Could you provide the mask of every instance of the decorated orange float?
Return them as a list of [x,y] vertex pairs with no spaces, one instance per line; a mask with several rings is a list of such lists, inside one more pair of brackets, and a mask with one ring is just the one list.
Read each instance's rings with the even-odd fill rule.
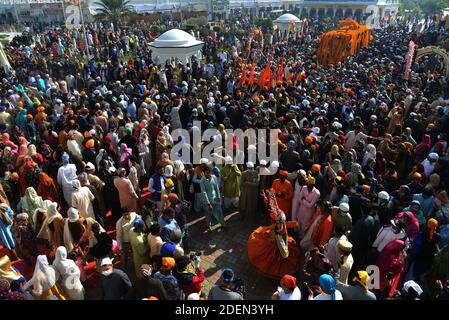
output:
[[265,192],[265,201],[272,223],[270,226],[261,226],[252,232],[247,242],[247,253],[249,261],[254,268],[263,275],[273,278],[280,278],[286,274],[293,274],[299,269],[300,252],[295,240],[288,235],[288,228],[294,228],[298,226],[297,221],[286,221],[286,217],[283,211],[278,207],[273,189],[267,189]]
[[317,52],[317,60],[321,65],[326,66],[329,64],[335,64],[345,59],[349,56],[356,54],[361,47],[366,47],[372,38],[370,26],[362,25],[351,19],[350,19],[340,21],[338,29],[332,30],[324,34],[323,35],[320,42],[320,46]]

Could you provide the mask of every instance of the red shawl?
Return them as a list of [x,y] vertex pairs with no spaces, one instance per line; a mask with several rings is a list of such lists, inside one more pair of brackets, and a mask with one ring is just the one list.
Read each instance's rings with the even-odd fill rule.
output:
[[400,253],[404,248],[404,241],[400,240],[394,240],[387,244],[378,257],[377,264],[379,268],[380,274],[380,290],[384,290],[387,285],[387,281],[386,276],[390,271],[394,276],[391,289],[389,293],[389,297],[391,297],[395,290],[404,270],[404,264],[400,257]]
[[37,189],[37,193],[41,196],[43,200],[50,200],[56,202],[58,199],[57,187],[53,179],[45,173],[41,172],[40,174],[39,172],[39,184]]
[[318,222],[315,226],[311,236],[311,243],[317,247],[321,246],[327,243],[331,235],[333,228],[333,223],[331,215],[322,215],[320,210],[317,210],[313,217],[309,222],[304,231],[306,234],[310,228],[315,220],[319,218]]

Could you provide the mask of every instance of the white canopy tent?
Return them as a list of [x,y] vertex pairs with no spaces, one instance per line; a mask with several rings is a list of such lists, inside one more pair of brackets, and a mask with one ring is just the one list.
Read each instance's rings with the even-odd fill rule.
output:
[[168,60],[175,58],[180,62],[184,64],[188,63],[193,55],[194,56],[201,60],[201,50],[204,44],[204,42],[197,40],[191,35],[184,31],[177,29],[172,29],[159,36],[159,37],[149,44],[152,50],[152,60],[157,62],[162,65]]
[[301,21],[299,18],[292,14],[288,13],[282,15],[275,20],[273,22],[274,25],[278,26],[278,27],[283,35],[286,30],[288,34],[289,30],[290,32],[290,26],[293,22],[296,26],[296,29],[300,31],[301,31]]

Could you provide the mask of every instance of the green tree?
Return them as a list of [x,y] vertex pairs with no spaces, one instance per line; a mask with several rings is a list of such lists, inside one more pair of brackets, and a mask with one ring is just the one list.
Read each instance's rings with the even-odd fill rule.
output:
[[259,18],[255,20],[255,25],[258,26],[264,27],[269,29],[273,27],[273,21],[272,19],[267,17],[268,18]]
[[421,7],[424,13],[432,15],[434,14],[438,14],[440,10],[444,8],[449,7],[449,0],[423,0],[421,4]]
[[418,14],[422,13],[422,10],[420,6],[419,5],[415,5],[412,9],[412,11],[414,14]]
[[120,17],[132,11],[132,7],[130,4],[130,0],[100,0],[99,2],[95,2],[94,5],[99,6],[97,10],[99,13],[99,19],[105,19],[110,20],[116,23],[120,18]]
[[412,10],[415,6],[415,2],[412,0],[401,0],[399,7],[400,12],[404,12],[406,10]]

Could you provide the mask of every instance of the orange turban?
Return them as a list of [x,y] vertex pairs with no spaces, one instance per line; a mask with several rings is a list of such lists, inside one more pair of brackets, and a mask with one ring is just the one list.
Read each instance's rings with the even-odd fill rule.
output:
[[16,181],[19,180],[19,174],[17,172],[13,172],[11,175],[11,179]]
[[170,203],[172,204],[176,204],[180,202],[178,195],[175,193],[170,193],[167,198]]
[[89,139],[86,143],[86,148],[94,148],[95,142],[93,139]]
[[412,150],[413,148],[413,144],[409,142],[404,142],[405,147],[409,150]]
[[320,173],[321,167],[319,164],[313,164],[311,168],[312,172],[319,173]]
[[279,173],[280,176],[282,176],[286,177],[288,175],[288,171],[284,170],[281,170]]
[[91,136],[89,131],[85,131],[84,134],[84,138],[92,137]]
[[307,136],[305,139],[305,143],[308,144],[312,144],[313,142],[313,138],[311,136]]
[[168,270],[172,270],[174,268],[175,264],[175,260],[171,257],[163,257],[162,260],[162,269]]
[[430,122],[427,126],[427,129],[434,129],[435,128],[435,124],[431,123]]
[[363,188],[366,193],[369,193],[370,192],[370,188],[372,188],[368,185],[363,185]]
[[435,233],[438,226],[438,221],[436,219],[432,218],[428,220],[427,225],[428,228],[430,232],[430,239],[432,239]]
[[412,178],[420,181],[422,180],[422,176],[419,172],[415,172],[414,174],[413,172]]

